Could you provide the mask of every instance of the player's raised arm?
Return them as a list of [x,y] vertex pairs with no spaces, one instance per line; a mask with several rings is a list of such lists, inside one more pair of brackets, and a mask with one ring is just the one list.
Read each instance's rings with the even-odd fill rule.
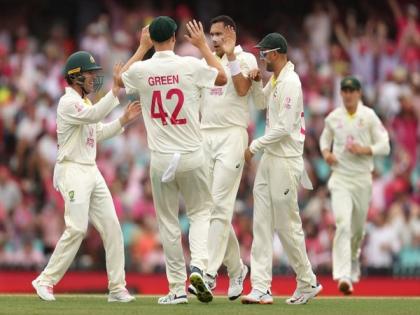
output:
[[212,53],[206,41],[203,28],[202,23],[195,20],[188,22],[186,26],[189,33],[189,35],[185,35],[185,38],[193,45],[198,48],[209,66],[216,68],[218,72],[218,74],[215,81],[215,85],[221,86],[227,84],[227,77],[225,72],[222,66],[215,56]]
[[129,68],[134,62],[141,61],[149,50],[153,47],[153,44],[150,38],[149,27],[148,25],[142,28],[139,46],[134,54],[126,63],[121,69],[121,70],[118,77],[118,84],[120,87],[124,87],[124,83],[122,79],[121,78],[122,73],[129,69]]
[[234,51],[236,43],[236,31],[232,26],[228,25],[224,29],[225,34],[224,35],[224,40],[222,44],[222,47],[225,52],[227,58],[229,62],[228,64],[231,74],[233,83],[236,91],[239,96],[245,96],[248,92],[251,86],[251,80],[243,75],[240,66],[240,62],[236,58]]

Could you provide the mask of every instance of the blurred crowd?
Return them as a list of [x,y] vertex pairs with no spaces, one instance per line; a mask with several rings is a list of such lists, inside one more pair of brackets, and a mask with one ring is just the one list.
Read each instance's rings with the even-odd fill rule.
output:
[[[358,9],[347,6],[336,7],[332,2],[315,2],[289,26],[282,24],[282,20],[267,19],[272,31],[281,31],[289,41],[289,57],[295,64],[303,86],[307,135],[305,145],[305,163],[315,187],[313,191],[300,190],[301,213],[310,261],[318,273],[331,273],[331,250],[335,227],[326,183],[330,172],[320,153],[318,142],[325,116],[334,108],[341,105],[339,90],[340,79],[347,74],[356,75],[362,81],[364,103],[376,110],[390,134],[392,149],[390,156],[376,160],[372,198],[362,255],[363,274],[380,274],[403,276],[420,275],[420,165],[419,161],[420,75],[420,4],[388,0],[382,2],[381,7],[368,7],[370,2],[356,1]],[[111,70],[114,63],[127,60],[138,46],[139,27],[149,23],[155,15],[172,15],[179,24],[176,52],[181,55],[199,56],[197,50],[184,40],[186,22],[192,18],[206,17],[205,1],[199,1],[200,9],[195,9],[188,4],[166,5],[158,10],[149,4],[125,7],[112,0],[104,2],[107,10],[87,22],[76,34],[68,24],[53,20],[41,36],[21,19],[10,19],[0,29],[0,268],[18,270],[43,268],[62,233],[64,205],[61,197],[52,185],[52,173],[56,156],[56,105],[66,85],[62,73],[64,62],[71,53],[80,49],[90,51],[104,68],[105,85],[96,99],[105,94],[110,85]],[[139,121],[129,127],[125,133],[100,144],[98,148],[97,163],[110,188],[124,235],[127,271],[150,273],[164,271],[164,259],[159,237],[148,172],[149,156],[143,122]],[[252,235],[253,200],[252,189],[258,159],[245,168],[236,203],[233,221],[245,263],[249,264]],[[105,269],[104,253],[99,234],[90,227],[86,238],[71,268],[79,270]],[[238,41],[246,51],[258,54],[254,46],[264,34],[260,28],[250,29],[247,23],[231,14],[238,24],[239,32]],[[249,128],[250,138],[264,134],[265,112],[260,112],[250,103],[252,121]],[[274,243],[274,272],[283,274],[291,272],[280,242],[277,238]],[[180,219],[185,245],[188,241],[188,221],[181,201]],[[117,117],[122,111],[121,107],[110,114],[109,120]],[[127,103],[125,95],[121,90],[122,104]],[[208,28],[210,20],[202,20]],[[264,71],[265,81],[270,75]]]

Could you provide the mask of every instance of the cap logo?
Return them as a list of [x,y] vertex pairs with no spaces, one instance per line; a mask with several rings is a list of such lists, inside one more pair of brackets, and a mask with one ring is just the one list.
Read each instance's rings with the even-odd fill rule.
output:
[[91,63],[95,63],[95,58],[94,60],[93,56],[90,56],[90,61]]
[[67,72],[67,74],[71,74],[80,72],[81,71],[81,67],[77,67],[77,68],[72,69]]
[[346,84],[352,84],[352,80],[350,79],[349,78],[346,82]]

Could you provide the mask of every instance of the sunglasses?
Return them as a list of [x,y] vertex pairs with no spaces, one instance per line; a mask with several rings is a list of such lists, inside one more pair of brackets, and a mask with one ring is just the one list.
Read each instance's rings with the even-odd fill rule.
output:
[[259,53],[260,55],[260,59],[265,59],[266,55],[270,52],[276,51],[280,49],[281,48],[276,48],[272,49],[263,51],[261,49]]

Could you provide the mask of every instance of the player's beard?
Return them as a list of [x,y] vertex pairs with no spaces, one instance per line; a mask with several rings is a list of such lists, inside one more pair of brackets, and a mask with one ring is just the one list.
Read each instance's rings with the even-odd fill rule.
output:
[[266,70],[269,72],[273,72],[274,68],[273,70],[273,66],[272,63],[271,63],[267,61],[266,62]]

